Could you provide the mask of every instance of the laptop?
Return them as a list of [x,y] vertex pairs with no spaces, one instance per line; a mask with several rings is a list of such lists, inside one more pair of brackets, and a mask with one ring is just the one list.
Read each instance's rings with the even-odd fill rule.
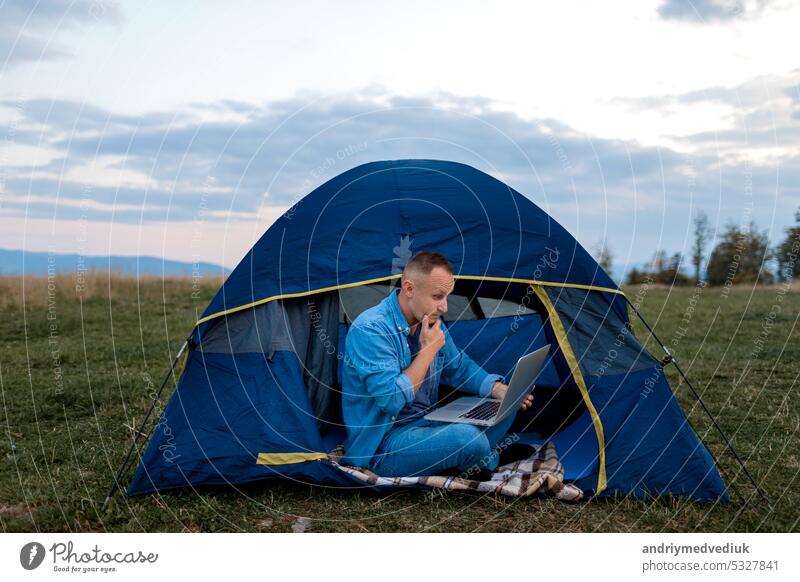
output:
[[492,426],[500,422],[513,412],[517,411],[526,397],[531,391],[548,354],[550,346],[548,345],[519,358],[506,393],[502,400],[477,397],[462,397],[444,406],[433,411],[424,417],[429,420],[453,423],[464,423],[482,426]]

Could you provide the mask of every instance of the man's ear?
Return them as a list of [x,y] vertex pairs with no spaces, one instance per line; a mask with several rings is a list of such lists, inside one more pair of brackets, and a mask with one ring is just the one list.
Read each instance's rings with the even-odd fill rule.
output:
[[414,289],[414,282],[410,279],[403,279],[401,283],[401,290],[409,299]]

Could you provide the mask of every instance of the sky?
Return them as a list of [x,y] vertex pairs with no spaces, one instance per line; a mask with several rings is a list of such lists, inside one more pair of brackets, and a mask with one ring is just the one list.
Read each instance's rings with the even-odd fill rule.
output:
[[648,260],[655,250],[690,253],[694,215],[705,211],[717,236],[729,225],[755,223],[777,243],[800,205],[800,57],[796,48],[800,6],[781,1],[669,0],[603,3],[457,2],[191,2],[0,1],[0,248],[102,255],[146,255],[235,266],[247,250],[293,202],[337,174],[368,161],[403,158],[439,158],[468,163],[504,181],[550,213],[591,252],[607,244],[617,272]]

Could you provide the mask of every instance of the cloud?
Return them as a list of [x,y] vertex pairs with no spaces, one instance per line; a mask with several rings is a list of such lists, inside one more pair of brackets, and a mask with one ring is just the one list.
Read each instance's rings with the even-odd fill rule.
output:
[[11,101],[0,102],[4,106],[8,108],[17,107],[23,118],[27,121],[41,124],[51,129],[77,134],[101,131],[106,132],[115,130],[144,128],[156,126],[160,127],[185,120],[189,117],[182,112],[152,113],[145,116],[117,114],[91,104],[65,100],[49,99],[30,99],[21,104]]
[[118,3],[104,0],[39,0],[33,3],[23,0],[4,0],[0,5],[0,55],[4,56],[0,70],[23,63],[64,58],[71,55],[69,49],[54,42],[54,38],[62,31],[84,28],[97,24],[121,24],[123,15]]
[[[684,170],[674,173],[665,165],[665,198],[673,208],[686,208],[689,204],[705,209],[713,218],[719,231],[727,221],[746,225],[752,217],[763,228],[768,228],[774,240],[782,236],[782,227],[791,223],[800,195],[800,127],[798,89],[800,69],[786,75],[760,76],[735,86],[716,86],[686,93],[636,99],[616,99],[617,103],[623,104],[635,112],[646,111],[667,117],[674,115],[692,115],[695,110],[702,112],[712,105],[720,114],[721,125],[717,129],[680,135],[665,136],[679,150],[684,152]],[[678,218],[674,224],[684,224]],[[670,210],[665,206],[664,217]]]
[[[436,158],[464,162],[496,176],[541,205],[580,239],[591,244],[606,237],[621,262],[626,262],[625,254],[658,247],[688,248],[692,213],[702,207],[721,224],[749,215],[766,225],[794,212],[790,196],[797,196],[800,175],[785,168],[799,167],[797,156],[787,161],[751,160],[744,165],[738,155],[741,136],[717,134],[730,141],[730,152],[706,135],[678,138],[695,145],[691,152],[584,135],[554,119],[527,119],[500,109],[491,100],[438,93],[403,98],[370,87],[368,91],[344,95],[311,95],[258,104],[231,101],[192,105],[175,112],[154,112],[131,116],[69,101],[31,101],[16,104],[16,134],[20,142],[38,144],[49,152],[45,163],[5,168],[3,211],[33,219],[82,220],[135,224],[190,223],[200,216],[207,224],[238,220],[262,225],[320,184],[350,168],[369,161],[402,158]],[[746,104],[747,115],[758,114],[758,93],[717,88],[704,92],[664,97],[658,107],[687,107],[704,100]],[[787,107],[794,106],[784,83],[774,83],[774,93]],[[782,138],[797,136],[795,123]],[[631,100],[629,107],[644,106]]]
[[[44,165],[18,168],[5,182],[9,193],[79,199],[88,195],[105,204],[157,201],[157,207],[172,207],[174,219],[190,219],[201,195],[213,209],[256,214],[261,206],[287,206],[328,179],[353,166],[378,159],[424,157],[459,160],[506,177],[524,192],[544,194],[560,204],[606,183],[606,193],[623,192],[628,181],[660,175],[662,167],[682,164],[675,152],[639,147],[613,140],[590,140],[555,120],[526,121],[512,113],[493,110],[491,102],[483,98],[460,98],[445,93],[414,97],[369,96],[342,96],[288,99],[261,105],[225,103],[226,112],[237,112],[236,119],[214,119],[221,106],[216,102],[198,113],[152,113],[139,116],[126,116],[68,101],[31,101],[20,104],[18,133],[23,142],[34,142],[61,154]],[[106,178],[103,187],[78,183],[69,178],[76,170],[104,159],[117,160],[103,165],[107,171],[125,173],[128,181],[111,188]],[[117,219],[141,220],[140,214],[120,212]],[[141,188],[131,187],[140,175]]]
[[740,0],[665,0],[658,9],[658,13],[663,19],[696,22],[703,22],[724,21],[732,19],[743,14],[744,6]]
[[726,23],[738,20],[752,20],[760,17],[769,9],[780,9],[787,3],[776,0],[663,0],[657,11],[660,17],[666,20],[700,24],[715,24]]
[[775,75],[759,76],[738,85],[729,87],[716,86],[686,93],[642,98],[620,98],[613,101],[636,112],[657,111],[664,116],[686,114],[694,108],[710,105],[715,106],[721,113],[722,126],[714,130],[678,136],[671,136],[672,140],[687,149],[728,154],[733,158],[768,156],[795,160],[798,154],[797,145],[800,138],[800,68],[787,75]]

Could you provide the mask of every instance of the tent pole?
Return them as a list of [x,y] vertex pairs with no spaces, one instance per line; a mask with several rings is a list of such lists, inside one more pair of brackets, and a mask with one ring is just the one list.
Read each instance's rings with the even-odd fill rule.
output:
[[184,342],[172,363],[162,382],[160,387],[154,396],[151,405],[138,428],[134,433],[133,439],[126,456],[123,461],[118,470],[111,488],[105,499],[101,508],[101,512],[105,512],[111,499],[119,488],[119,482],[122,476],[129,466],[129,462],[136,445],[137,441],[150,417],[169,379],[172,375],[179,360],[188,345],[191,335]]
[[[651,335],[665,352],[665,356],[663,364],[672,363],[678,371],[683,380],[687,384],[694,395],[707,415],[711,420],[714,426],[722,437],[726,445],[758,493],[767,504],[771,511],[774,510],[773,506],[765,492],[756,482],[730,441],[705,403],[700,395],[691,383],[686,375],[678,364],[674,356],[663,343],[627,296],[624,296],[626,301],[636,314],[639,319],[645,326]],[[717,465],[722,468],[718,461]],[[730,484],[733,485],[733,479]]]

